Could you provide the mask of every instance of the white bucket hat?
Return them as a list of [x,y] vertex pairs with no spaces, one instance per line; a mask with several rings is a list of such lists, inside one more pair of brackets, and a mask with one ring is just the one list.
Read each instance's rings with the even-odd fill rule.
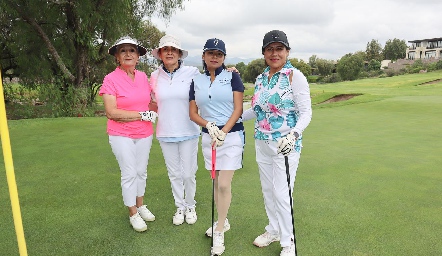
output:
[[187,57],[188,55],[188,51],[182,49],[181,46],[179,39],[171,35],[165,35],[160,39],[159,46],[156,48],[151,51],[153,52],[151,52],[154,57],[159,60],[161,59],[158,53],[160,49],[166,46],[170,46],[178,49],[182,51],[182,54],[181,59],[183,59]]
[[125,37],[118,39],[114,45],[109,48],[108,53],[111,55],[115,55],[116,50],[119,45],[126,44],[131,44],[137,46],[140,57],[141,56],[145,55],[147,53],[147,49],[139,44],[137,41],[129,37]]

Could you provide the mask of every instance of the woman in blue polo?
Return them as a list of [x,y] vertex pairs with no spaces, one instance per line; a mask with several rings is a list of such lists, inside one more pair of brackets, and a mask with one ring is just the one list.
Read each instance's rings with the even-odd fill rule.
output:
[[[225,251],[224,240],[224,232],[230,229],[230,225],[227,219],[227,215],[231,200],[231,183],[235,170],[242,168],[242,156],[245,142],[244,133],[244,129],[241,118],[243,107],[243,100],[244,86],[238,73],[227,71],[224,62],[226,54],[225,44],[222,40],[215,38],[207,40],[204,47],[202,56],[204,69],[204,73],[196,76],[191,85],[189,95],[190,104],[189,111],[190,119],[202,127],[202,149],[205,162],[205,166],[207,170],[211,170],[211,152],[212,145],[216,146],[216,174],[214,182],[215,190],[214,196],[218,215],[218,221],[210,228],[206,231],[206,235],[210,236],[214,227],[213,248],[213,254],[221,255]],[[216,225],[219,223],[224,223],[224,225]]]

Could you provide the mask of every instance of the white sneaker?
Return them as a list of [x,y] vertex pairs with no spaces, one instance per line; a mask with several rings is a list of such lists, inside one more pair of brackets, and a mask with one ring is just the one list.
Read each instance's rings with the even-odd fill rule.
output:
[[257,237],[254,241],[253,244],[258,247],[265,247],[272,243],[272,242],[279,241],[280,241],[280,236],[278,235],[273,235],[266,231],[266,232]]
[[[227,218],[226,217],[223,228],[223,232],[225,232],[229,230],[230,230],[230,225]],[[210,227],[206,232],[206,236],[211,237],[212,235],[212,227]],[[217,227],[218,221],[216,221],[213,225],[213,226],[214,231]]]
[[144,219],[144,221],[153,221],[155,220],[155,216],[147,209],[146,205],[143,205],[139,207],[138,206],[137,210],[142,219]]
[[295,251],[295,246],[293,242],[293,240],[290,246],[283,247],[282,252],[281,250],[280,256],[296,256]]
[[134,229],[135,230],[139,232],[142,232],[147,230],[147,226],[145,222],[142,218],[138,212],[132,216],[130,216],[130,223]]
[[173,217],[173,224],[175,225],[179,225],[183,224],[184,220],[184,210],[182,210],[178,208],[176,212]]
[[187,209],[185,213],[185,219],[188,224],[194,224],[197,220],[197,215],[195,209],[196,208],[187,208]]
[[220,255],[224,252],[225,248],[224,243],[224,232],[214,231],[213,243],[213,247],[211,253],[213,255]]

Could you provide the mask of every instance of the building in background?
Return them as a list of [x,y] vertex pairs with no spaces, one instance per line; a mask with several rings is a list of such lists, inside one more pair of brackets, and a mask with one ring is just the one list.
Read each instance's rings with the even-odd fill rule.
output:
[[437,59],[441,59],[442,57],[442,38],[435,38],[431,39],[427,39],[408,41],[412,45],[406,49],[406,58],[410,60],[419,59],[428,59],[432,58]]
[[428,64],[436,62],[442,60],[442,38],[435,38],[431,39],[425,39],[409,41],[407,42],[411,44],[406,50],[406,55],[405,59],[399,59],[394,62],[388,60],[384,60],[381,65],[381,69],[385,69],[394,70],[398,71],[407,67],[413,64],[416,60],[420,60],[424,64]]

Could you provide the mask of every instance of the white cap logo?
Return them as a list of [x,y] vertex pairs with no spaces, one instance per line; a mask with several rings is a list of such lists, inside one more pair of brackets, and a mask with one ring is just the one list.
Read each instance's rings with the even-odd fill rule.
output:
[[218,39],[215,39],[214,41],[214,45],[217,46],[218,42]]

